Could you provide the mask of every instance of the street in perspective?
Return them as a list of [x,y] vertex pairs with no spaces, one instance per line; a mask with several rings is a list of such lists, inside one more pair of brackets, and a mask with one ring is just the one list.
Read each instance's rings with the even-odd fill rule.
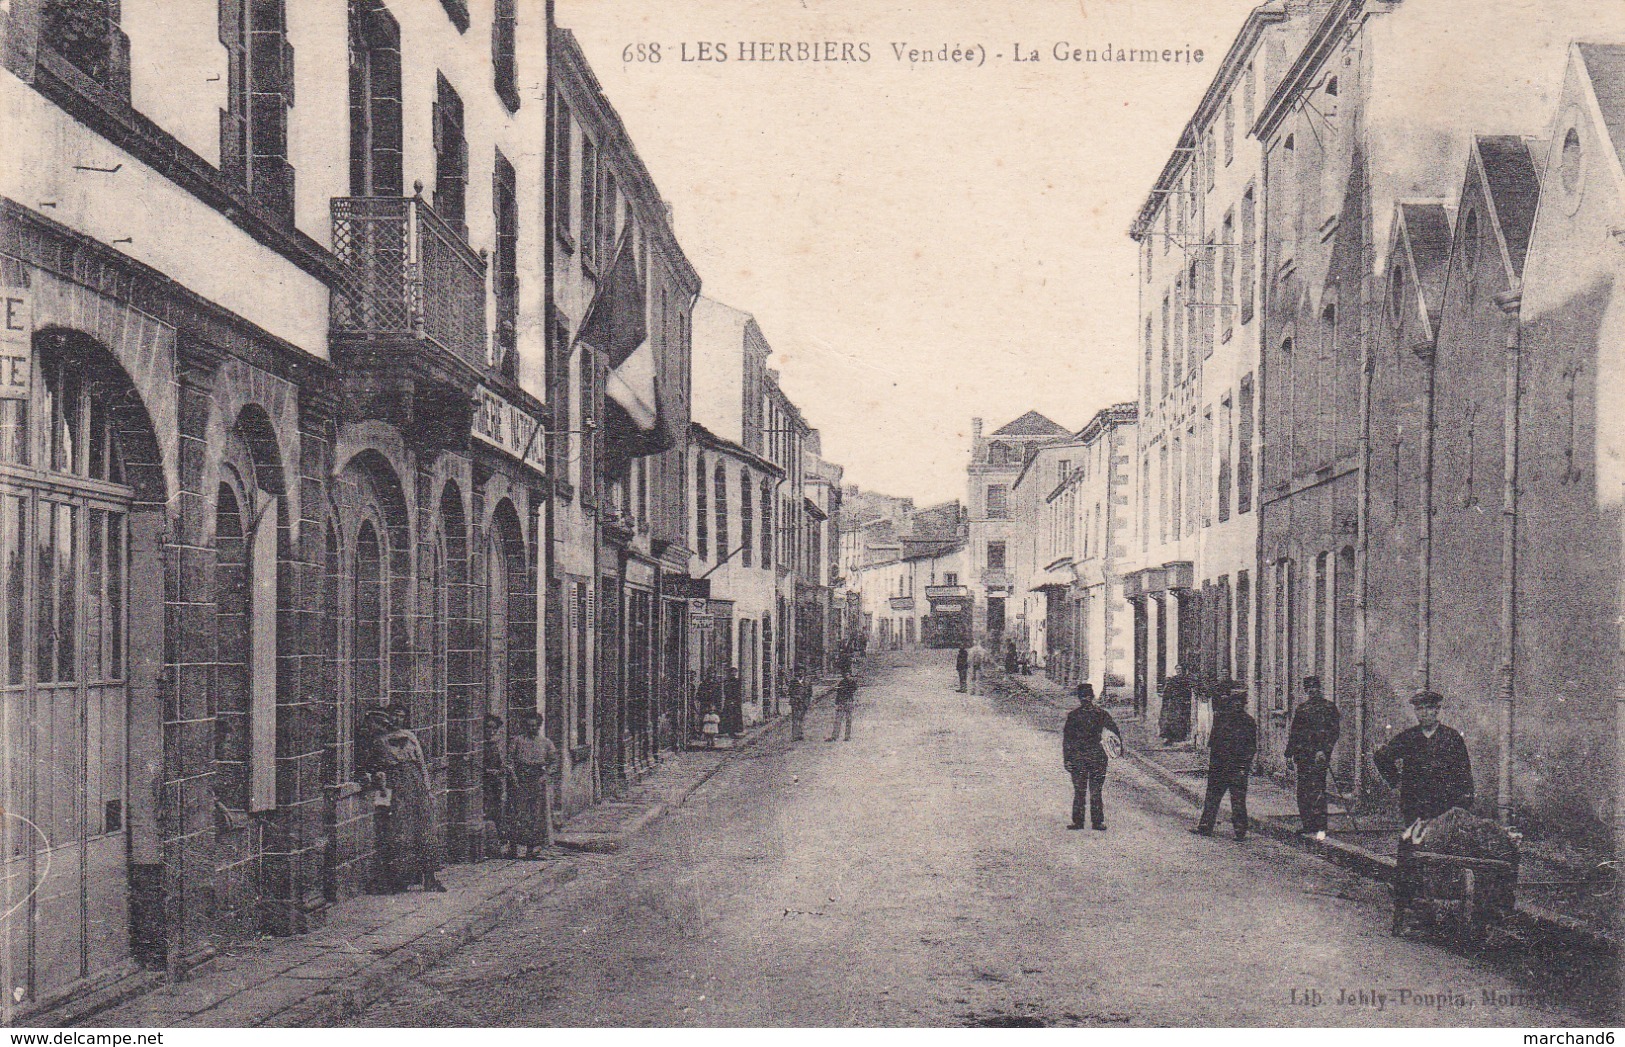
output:
[[0,501],[0,1026],[59,1030],[279,1029],[960,1027],[1517,1029],[1526,1047],[1608,1047],[1621,1016],[1625,791],[1625,3],[1620,0],[798,0],[0,0]]

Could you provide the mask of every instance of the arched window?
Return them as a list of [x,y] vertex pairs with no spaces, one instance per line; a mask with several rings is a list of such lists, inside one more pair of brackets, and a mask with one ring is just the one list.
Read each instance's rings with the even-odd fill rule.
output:
[[741,537],[740,548],[743,566],[752,567],[754,528],[751,476],[747,470],[742,470],[740,480],[741,502]]
[[709,557],[709,531],[707,501],[707,478],[704,455],[697,453],[694,472],[694,494],[696,518],[696,547],[698,558],[703,561]]
[[730,550],[727,497],[727,484],[725,462],[719,460],[714,469],[714,492],[716,523],[716,544],[720,563],[728,557]]
[[[354,612],[352,622],[352,694],[357,704],[381,703],[386,697],[383,654],[387,647],[384,634],[386,625],[385,604],[384,549],[373,520],[362,522],[356,538],[354,588]],[[359,732],[363,726],[358,722],[356,726]]]
[[764,478],[761,483],[760,502],[762,520],[761,525],[760,544],[761,566],[765,569],[773,567],[772,552],[772,533],[774,521],[772,497],[773,485],[769,478]]

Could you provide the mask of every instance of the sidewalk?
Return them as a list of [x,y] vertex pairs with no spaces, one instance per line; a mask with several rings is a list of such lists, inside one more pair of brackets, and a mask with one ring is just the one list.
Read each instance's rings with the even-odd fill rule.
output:
[[[727,750],[664,753],[654,771],[624,798],[603,802],[576,815],[555,836],[557,848],[547,861],[494,859],[474,864],[451,864],[441,872],[446,894],[363,895],[335,907],[323,928],[300,937],[266,938],[222,949],[217,957],[181,982],[157,984],[150,973],[107,991],[25,1020],[32,1027],[182,1027],[321,1026],[362,1009],[400,980],[427,970],[528,903],[578,878],[582,863],[572,852],[609,853],[620,849],[628,838],[683,802],[728,762]],[[733,748],[744,749],[777,730],[788,730],[787,716],[754,726]]]
[[[1300,835],[1295,792],[1272,779],[1254,775],[1249,784],[1247,801],[1250,829],[1369,878],[1386,881],[1392,877],[1400,827],[1391,816],[1362,813],[1352,815],[1333,805],[1327,839],[1322,843]],[[1577,882],[1574,869],[1543,860],[1526,848],[1519,866],[1518,913],[1524,932],[1549,940],[1618,954],[1620,934],[1613,924],[1616,903],[1611,893],[1599,893],[1595,886]],[[1193,808],[1192,823],[1205,798],[1206,757],[1186,744],[1164,748],[1141,721],[1125,717],[1120,720],[1126,756],[1155,779],[1184,798]],[[1051,700],[1060,711],[1075,703],[1069,690],[1041,676],[1003,677],[997,679]],[[1226,830],[1229,802],[1221,809],[1219,831]]]

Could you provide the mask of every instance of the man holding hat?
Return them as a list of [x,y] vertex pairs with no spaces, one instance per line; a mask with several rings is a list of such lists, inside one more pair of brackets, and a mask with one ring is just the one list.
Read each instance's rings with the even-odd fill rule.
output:
[[1400,838],[1393,892],[1395,903],[1394,929],[1397,934],[1416,887],[1412,852],[1424,824],[1456,806],[1471,810],[1474,800],[1474,784],[1467,747],[1460,733],[1440,723],[1439,712],[1444,699],[1438,692],[1421,691],[1409,700],[1419,723],[1399,733],[1373,754],[1373,762],[1386,782],[1399,790],[1401,821],[1407,826]]
[[1067,715],[1063,732],[1063,764],[1073,780],[1074,792],[1070,830],[1082,830],[1086,805],[1090,815],[1092,829],[1102,831],[1106,830],[1102,792],[1108,761],[1103,735],[1107,730],[1120,738],[1121,732],[1110,713],[1095,703],[1095,693],[1091,683],[1081,682],[1075,690],[1080,704]]

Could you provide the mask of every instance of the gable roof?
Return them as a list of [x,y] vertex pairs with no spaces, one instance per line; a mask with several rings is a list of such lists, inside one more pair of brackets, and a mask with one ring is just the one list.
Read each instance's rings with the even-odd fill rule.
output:
[[1030,411],[995,431],[992,436],[1010,436],[1025,437],[1070,436],[1069,430],[1036,411]]
[[1603,121],[1612,140],[1614,150],[1617,155],[1625,155],[1625,46],[1590,43],[1576,43],[1576,47],[1581,53]]
[[1521,277],[1540,195],[1540,179],[1529,142],[1517,136],[1477,136],[1474,145],[1474,153],[1492,211],[1492,217],[1506,251],[1514,280]]
[[1403,202],[1398,205],[1400,215],[1395,230],[1396,247],[1403,248],[1402,255],[1407,259],[1411,277],[1424,310],[1427,336],[1431,339],[1438,329],[1443,300],[1443,294],[1452,243],[1452,225],[1444,204],[1435,202]]

